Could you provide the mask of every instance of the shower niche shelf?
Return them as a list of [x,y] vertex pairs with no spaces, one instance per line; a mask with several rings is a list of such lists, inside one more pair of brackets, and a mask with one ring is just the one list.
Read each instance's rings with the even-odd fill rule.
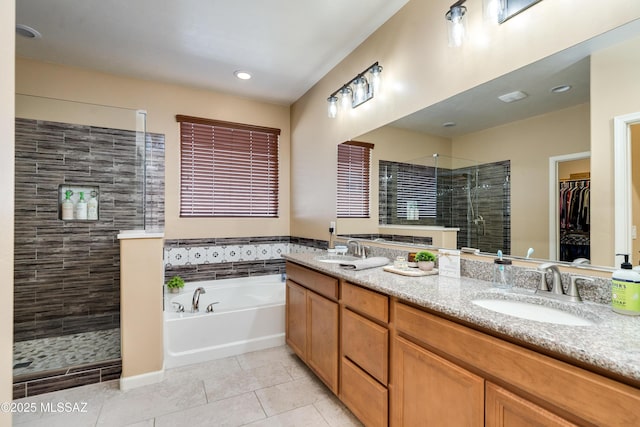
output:
[[[94,222],[99,221],[99,208],[100,204],[99,199],[99,186],[78,184],[60,184],[58,187],[58,219],[65,221]],[[81,202],[81,198],[84,203],[84,207]]]

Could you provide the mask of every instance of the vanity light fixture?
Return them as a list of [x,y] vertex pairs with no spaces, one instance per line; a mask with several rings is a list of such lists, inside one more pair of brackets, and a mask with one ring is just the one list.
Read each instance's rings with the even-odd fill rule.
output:
[[461,46],[465,37],[466,30],[464,17],[468,8],[462,5],[467,1],[465,0],[459,0],[452,5],[451,5],[445,16],[447,21],[449,45],[453,47],[457,47]]
[[340,109],[346,110],[355,108],[374,97],[375,93],[379,92],[381,81],[380,75],[383,68],[376,62],[375,62],[331,94],[327,97],[328,107],[328,118],[336,118],[338,111],[338,99],[340,102]]
[[483,0],[483,11],[484,19],[489,22],[498,23],[504,21],[504,17],[506,9],[506,0]]

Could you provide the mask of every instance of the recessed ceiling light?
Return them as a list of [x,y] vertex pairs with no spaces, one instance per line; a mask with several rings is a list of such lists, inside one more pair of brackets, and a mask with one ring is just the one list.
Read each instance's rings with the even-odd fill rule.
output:
[[251,79],[252,76],[251,75],[249,72],[238,70],[239,71],[235,71],[234,74],[238,79],[245,80]]
[[455,127],[457,123],[449,121],[451,122],[446,122],[441,125],[446,128],[451,127]]
[[550,92],[555,93],[561,93],[566,92],[572,89],[572,86],[568,85],[558,85],[560,86],[556,86],[550,89]]
[[36,38],[40,38],[42,37],[40,33],[36,30],[33,28],[26,25],[20,24],[16,24],[16,34],[17,34],[25,38],[33,39]]
[[521,91],[514,91],[497,97],[503,102],[508,103],[514,102],[525,98],[529,95]]

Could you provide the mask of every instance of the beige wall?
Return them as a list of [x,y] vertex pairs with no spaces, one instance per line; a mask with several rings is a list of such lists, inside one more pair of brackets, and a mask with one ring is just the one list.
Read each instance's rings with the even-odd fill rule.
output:
[[[443,14],[451,2],[412,0],[292,106],[292,234],[308,237],[326,238],[327,223],[335,217],[335,145],[513,70],[640,17],[640,2],[613,0],[604,8],[601,2],[583,2],[578,9],[573,2],[543,1],[501,25],[489,24],[482,21],[481,0],[467,0],[469,32],[473,37],[460,49],[448,48]],[[332,120],[326,115],[326,97],[373,61],[379,61],[384,68],[382,93],[351,113]],[[317,182],[325,182],[326,186],[317,189]]]
[[[290,136],[289,107],[270,104],[214,92],[106,74],[84,69],[69,67],[23,59],[16,59],[16,93],[41,96],[133,109],[148,110],[148,131],[164,134],[166,139],[166,177],[165,238],[192,238],[279,235],[288,235],[290,222],[289,193]],[[280,144],[280,217],[273,219],[210,219],[202,218],[183,219],[179,217],[179,127],[175,119],[176,113],[227,121],[245,123],[281,129]],[[90,115],[74,109],[71,116],[81,122],[91,121]],[[31,102],[28,106],[33,107],[35,103]]]
[[[0,182],[2,186],[2,203],[0,203],[0,359],[0,402],[11,402],[13,393],[12,381],[13,313],[13,255],[14,199],[13,195],[14,183],[14,109],[15,5],[14,1],[0,1],[0,8]],[[11,426],[11,414],[0,410],[0,426],[5,427]]]
[[558,178],[562,180],[569,180],[572,174],[582,174],[590,172],[590,158],[585,159],[581,159],[562,162],[558,164]]
[[578,106],[542,115],[459,137],[453,140],[453,157],[474,159],[480,163],[511,160],[511,251],[513,255],[525,256],[529,247],[534,247],[536,258],[549,258],[549,157],[588,151],[590,147],[589,104],[583,104]]
[[122,260],[121,265],[121,333],[122,379],[161,371],[163,367],[163,309],[162,294],[160,286],[163,282],[163,264],[162,260],[163,242],[161,238],[123,239],[120,242]]
[[591,171],[591,225],[592,263],[596,265],[620,265],[619,259],[614,260],[614,212],[615,208],[613,178],[614,167],[613,162],[613,117],[633,113],[640,111],[640,37],[608,49],[597,52],[591,58],[591,150],[593,159]]

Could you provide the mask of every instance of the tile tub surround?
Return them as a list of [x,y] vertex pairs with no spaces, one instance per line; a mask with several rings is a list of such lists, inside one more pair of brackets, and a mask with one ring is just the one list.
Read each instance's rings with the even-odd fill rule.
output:
[[[14,297],[14,341],[20,341],[108,329],[119,328],[119,243],[116,237],[120,229],[142,228],[140,176],[141,168],[136,168],[136,132],[54,122],[16,119],[16,141]],[[99,220],[89,222],[58,220],[58,187],[61,183],[99,186]],[[164,199],[164,135],[148,134],[146,142],[148,165],[147,211],[154,214],[156,220],[149,224],[157,227],[163,225]]]
[[328,245],[326,241],[283,236],[195,239],[165,239],[164,250],[165,281],[174,275],[178,275],[188,282],[276,274],[281,274],[285,272],[285,264],[282,255],[293,252],[317,252],[324,251]]
[[[585,327],[569,326],[537,323],[501,314],[481,308],[470,302],[477,297],[506,298],[507,293],[492,288],[490,282],[466,277],[456,279],[437,276],[407,277],[385,272],[380,268],[357,271],[343,270],[338,265],[319,262],[314,254],[288,254],[286,259],[345,280],[421,306],[514,340],[548,354],[577,362],[594,370],[637,387],[640,385],[640,316],[627,316],[614,313],[609,305],[586,302],[579,304],[566,304],[562,306],[586,312],[598,320],[596,324]],[[533,299],[531,289],[515,288],[508,296],[514,299]]]

